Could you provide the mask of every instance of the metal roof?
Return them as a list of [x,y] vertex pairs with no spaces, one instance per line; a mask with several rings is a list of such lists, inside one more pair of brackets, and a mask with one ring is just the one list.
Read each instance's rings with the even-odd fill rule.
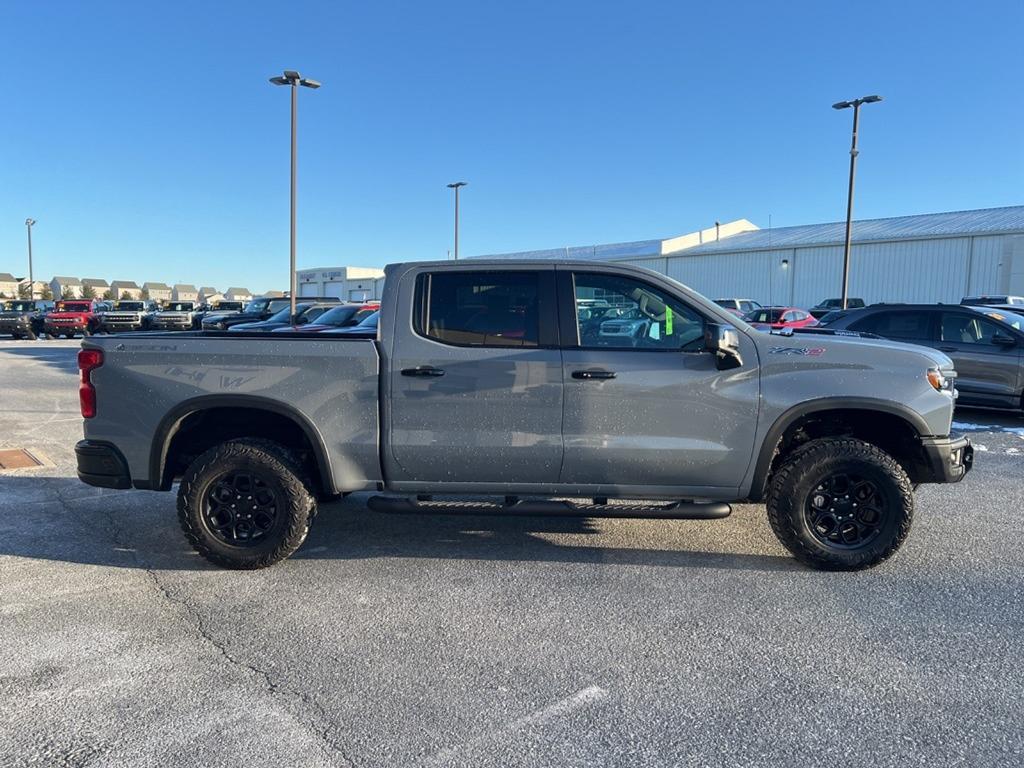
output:
[[479,259],[540,260],[591,260],[602,261],[650,256],[650,257],[661,256],[662,239],[631,242],[586,246],[571,246],[552,249],[473,256],[468,258]]
[[[862,242],[1005,233],[1024,233],[1024,206],[1008,207],[916,215],[877,219],[853,220],[852,241]],[[845,238],[845,222],[830,223],[763,229],[742,233],[674,252],[687,255],[695,254],[842,244]]]

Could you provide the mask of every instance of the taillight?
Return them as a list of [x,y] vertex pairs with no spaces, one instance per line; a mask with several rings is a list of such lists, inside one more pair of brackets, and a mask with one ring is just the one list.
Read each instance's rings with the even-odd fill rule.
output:
[[81,374],[79,389],[81,415],[85,418],[93,418],[96,414],[96,391],[91,379],[91,372],[103,364],[103,351],[98,349],[81,349],[78,354],[78,364]]

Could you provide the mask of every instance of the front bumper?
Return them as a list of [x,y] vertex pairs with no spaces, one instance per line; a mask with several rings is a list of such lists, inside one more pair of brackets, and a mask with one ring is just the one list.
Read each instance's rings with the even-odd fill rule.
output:
[[930,472],[930,476],[923,482],[946,483],[960,482],[973,466],[974,449],[968,438],[963,436],[957,437],[950,436],[945,438],[923,438],[922,443]]
[[87,327],[87,323],[78,321],[73,322],[58,322],[60,323],[46,322],[44,325],[44,331],[48,334],[55,334],[71,332],[82,333]]
[[135,331],[144,329],[143,323],[141,322],[102,322],[97,326],[98,330],[111,332],[128,331]]
[[126,460],[117,448],[111,444],[97,441],[81,440],[75,446],[77,462],[77,473],[80,480],[85,483],[97,487],[119,489],[127,489],[131,487],[130,474]]
[[0,319],[0,334],[23,334],[32,332],[32,327],[31,322],[27,319],[9,319]]

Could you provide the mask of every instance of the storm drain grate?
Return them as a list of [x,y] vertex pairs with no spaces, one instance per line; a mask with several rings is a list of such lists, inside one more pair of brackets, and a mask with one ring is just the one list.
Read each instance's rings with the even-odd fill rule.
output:
[[0,469],[18,469],[32,467],[43,466],[43,462],[27,450],[23,449],[0,449]]

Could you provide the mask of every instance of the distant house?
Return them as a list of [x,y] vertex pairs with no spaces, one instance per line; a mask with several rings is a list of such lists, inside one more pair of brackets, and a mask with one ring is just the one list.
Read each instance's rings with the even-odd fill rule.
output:
[[28,278],[24,277],[19,280],[19,291],[23,291],[26,298],[41,298],[43,294],[44,288],[47,285],[45,281],[33,281],[30,288],[30,282]]
[[54,299],[58,300],[66,296],[70,298],[81,298],[83,285],[80,279],[72,277],[68,277],[54,276],[50,282],[50,286]]
[[172,299],[176,301],[198,301],[198,291],[194,285],[186,284],[174,284],[172,291]]
[[159,282],[145,282],[142,289],[147,292],[150,299],[156,301],[167,301],[171,299],[172,292],[169,285]]
[[278,298],[285,298],[285,292],[274,290],[270,290],[272,291],[267,291],[260,295],[264,298],[269,298],[273,299]]
[[124,298],[126,294],[132,299],[137,299],[141,298],[141,289],[136,282],[132,281],[115,280],[111,282],[111,290],[116,299]]
[[0,295],[4,298],[16,298],[20,280],[9,273],[4,273],[0,272]]
[[209,303],[219,301],[223,299],[223,294],[213,287],[207,286],[198,288],[198,300],[202,303]]
[[233,287],[229,287],[224,294],[226,299],[234,301],[247,301],[251,300],[252,296],[251,292],[247,288]]
[[87,293],[91,290],[92,296],[97,299],[101,299],[106,292],[110,290],[110,285],[106,280],[91,278],[84,278],[81,280],[82,286],[83,294]]

